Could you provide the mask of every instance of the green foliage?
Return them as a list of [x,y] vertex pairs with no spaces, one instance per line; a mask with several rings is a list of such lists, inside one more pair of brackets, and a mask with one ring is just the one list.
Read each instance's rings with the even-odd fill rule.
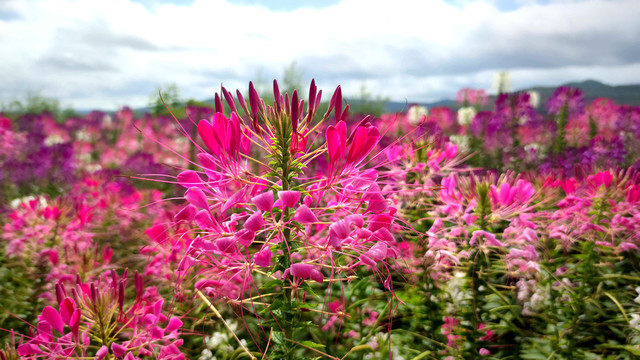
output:
[[0,107],[0,112],[13,119],[17,119],[23,115],[28,114],[40,114],[44,112],[50,112],[57,121],[62,122],[68,118],[80,116],[81,115],[71,108],[63,108],[60,104],[59,100],[41,95],[35,92],[29,92],[24,100],[15,100],[7,104],[2,104]]
[[297,62],[294,61],[286,67],[283,74],[281,86],[280,90],[284,93],[292,94],[294,90],[297,90],[300,96],[303,90],[302,81],[304,71],[297,66]]
[[150,95],[149,104],[149,110],[152,115],[157,116],[171,116],[171,112],[179,119],[184,118],[186,114],[184,107],[185,103],[181,97],[180,88],[174,83],[159,87],[158,87],[156,91]]
[[37,316],[43,307],[45,302],[43,298],[39,297],[46,282],[46,277],[49,269],[43,263],[28,265],[19,259],[7,257],[4,245],[0,249],[0,285],[0,325],[0,344],[9,343],[10,333],[3,330],[13,330],[17,333],[26,334],[31,326],[27,323],[35,323]]
[[384,97],[380,95],[374,95],[368,91],[364,83],[360,88],[358,95],[348,99],[348,101],[350,108],[350,113],[355,114],[378,116],[385,112],[385,104],[389,101],[389,97]]

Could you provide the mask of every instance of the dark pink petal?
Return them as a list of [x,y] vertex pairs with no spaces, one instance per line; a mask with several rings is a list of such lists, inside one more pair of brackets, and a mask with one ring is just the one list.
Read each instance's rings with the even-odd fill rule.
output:
[[289,190],[287,191],[280,191],[279,190],[278,195],[283,205],[290,208],[294,208],[298,203],[300,199],[301,195],[300,191],[297,191]]
[[17,351],[19,356],[27,356],[32,355],[45,354],[44,353],[37,345],[33,344],[25,344],[18,346]]
[[319,90],[317,95],[316,97],[315,104],[314,106],[316,110],[318,109],[321,102],[322,96],[322,90]]
[[195,217],[195,220],[198,226],[202,228],[215,228],[215,224],[208,210],[203,209],[198,212]]
[[217,167],[217,162],[216,158],[212,155],[207,153],[199,153],[197,156],[198,160],[202,166],[206,169],[211,170],[215,170]]
[[41,316],[45,320],[56,330],[61,333],[63,333],[64,324],[60,315],[52,306],[48,306],[44,308]]
[[379,242],[375,244],[374,244],[365,254],[376,261],[381,261],[385,259],[387,255],[387,251],[388,247],[384,242]]
[[232,155],[238,152],[240,149],[241,140],[243,136],[240,126],[240,121],[234,111],[230,116],[227,139],[228,143],[228,152]]
[[225,203],[222,207],[221,210],[223,213],[232,208],[242,201],[243,201],[246,193],[246,188],[245,188],[233,194]]
[[334,126],[332,125],[327,128],[326,135],[326,139],[330,164],[334,163],[344,156],[346,149],[346,122],[339,122]]
[[349,235],[351,231],[350,226],[350,222],[348,219],[344,219],[336,222],[330,225],[329,230],[330,228],[330,233],[332,233],[335,235],[340,239],[344,239]]
[[356,129],[352,140],[347,157],[347,163],[357,164],[365,157],[368,155],[379,140],[380,136],[379,130],[373,126],[361,126]]
[[212,120],[213,138],[214,140],[221,150],[220,149],[220,154],[216,154],[219,156],[222,154],[222,150],[228,150],[227,145],[227,139],[228,131],[227,133],[228,124],[228,120],[223,113],[218,112],[213,115]]
[[220,280],[202,279],[204,280],[200,280],[195,283],[194,287],[199,290],[206,287],[217,287],[222,285],[223,284]]
[[362,228],[363,225],[364,227],[364,219],[362,215],[363,214],[352,214],[350,215],[349,215],[345,218],[347,219],[358,228]]
[[145,229],[145,233],[150,239],[159,244],[163,244],[167,239],[167,230],[163,224],[157,224],[146,230]]
[[213,125],[209,121],[202,119],[198,124],[198,132],[205,145],[209,148],[210,151],[218,156],[220,155],[220,148],[217,141],[214,136],[214,132]]
[[[376,184],[373,191],[371,191],[371,186],[369,191],[363,196],[363,200],[367,201],[368,205],[366,211],[368,212],[379,213],[385,211],[388,207],[387,201],[382,195],[377,185]],[[377,191],[375,190],[377,187]]]
[[230,93],[223,87],[221,87],[221,90],[225,99],[231,110],[231,112],[237,112],[235,101],[231,93]]
[[179,318],[175,317],[171,317],[167,326],[165,329],[165,332],[172,332],[182,327],[183,323]]
[[294,216],[294,220],[299,222],[303,224],[309,224],[318,222],[317,218],[309,208],[309,207],[305,205],[301,205],[296,211],[296,212]]
[[96,353],[96,360],[101,360],[105,358],[108,354],[108,349],[106,345],[103,345]]
[[218,248],[215,243],[211,242],[213,241],[206,240],[200,237],[196,237],[191,244],[191,248],[202,251],[213,251],[218,249]]
[[191,267],[195,262],[191,257],[187,256],[184,256],[178,265],[178,267],[177,271],[181,273],[186,271],[191,268]]
[[342,121],[346,122],[347,119],[349,114],[350,105],[347,104],[344,109],[341,116],[340,121]]
[[380,228],[373,233],[373,239],[374,239],[378,241],[383,241],[391,243],[394,243],[395,241],[394,237],[390,230],[386,228]]
[[383,285],[387,290],[392,291],[393,287],[392,279],[391,276],[388,276],[386,280],[384,281]]
[[158,317],[152,314],[146,314],[143,319],[144,323],[147,325],[152,325],[157,323],[158,321]]
[[163,337],[164,336],[164,332],[161,328],[156,326],[157,327],[152,327],[150,332],[151,334],[152,339],[159,339]]
[[59,281],[56,285],[56,299],[59,304],[61,303],[66,296],[66,291]]
[[215,93],[214,98],[214,108],[217,113],[224,113],[224,107],[220,97],[218,93]]
[[51,262],[54,266],[58,265],[59,257],[58,258],[58,253],[57,251],[52,249],[53,250],[50,250],[48,254]]
[[273,192],[269,191],[265,192],[252,198],[252,201],[260,211],[269,212],[273,209],[274,200],[274,196]]
[[222,238],[215,241],[215,244],[218,250],[222,252],[229,253],[235,253],[237,252],[237,248],[235,244],[235,239],[230,237],[225,237],[227,238]]
[[373,233],[369,230],[365,228],[362,228],[358,230],[357,234],[359,239],[367,239],[371,237]]
[[335,108],[335,113],[336,121],[339,121],[342,115],[342,108],[343,106],[342,101],[342,97],[341,86],[337,86],[337,87],[334,93],[334,98],[335,100],[332,99],[333,104]]
[[127,348],[115,342],[111,344],[111,349],[113,353],[116,357],[120,357],[120,356],[124,355],[127,350]]
[[638,250],[638,246],[630,242],[621,242],[619,246],[619,248],[622,252],[626,252],[634,250]]
[[106,246],[104,249],[103,254],[103,262],[104,264],[108,264],[110,261],[113,255],[113,251],[110,247]]
[[73,299],[72,299],[68,297],[61,302],[59,307],[60,311],[60,315],[63,322],[68,325],[70,326],[70,320],[73,313],[76,308],[76,305]]
[[255,238],[255,232],[247,230],[248,229],[243,229],[235,233],[234,237],[237,242],[246,247],[250,246]]
[[143,288],[143,280],[141,275],[136,271],[134,275],[134,284],[137,296],[138,297],[142,296]]
[[199,208],[204,209],[208,209],[209,207],[208,201],[206,196],[200,188],[196,187],[191,187],[186,191],[185,195],[185,199],[190,203]]
[[472,236],[469,242],[470,245],[474,245],[479,237],[483,237],[485,241],[485,245],[499,247],[504,247],[505,245],[496,238],[494,234],[481,230],[477,230],[472,233]]
[[268,267],[270,264],[272,257],[271,249],[270,247],[266,247],[263,249],[254,256],[254,263],[259,266],[264,267]]
[[332,231],[330,231],[328,239],[328,244],[332,246],[337,249],[340,249],[342,244],[342,239],[341,239]]
[[250,113],[245,100],[240,90],[236,90],[236,94],[240,107],[242,108],[246,115],[249,115]]
[[252,82],[250,82],[249,85],[249,102],[251,110],[251,116],[254,121],[254,125],[256,124],[258,111],[258,106],[259,96]]
[[51,324],[48,321],[41,319],[38,323],[37,327],[38,337],[41,341],[45,342],[49,342],[53,336]]
[[250,153],[251,145],[251,132],[249,128],[245,128],[243,132],[243,136],[242,137],[240,146],[243,153],[248,154]]
[[298,121],[299,111],[298,113],[299,101],[297,91],[298,90],[294,90],[292,94],[291,105],[291,114],[290,114],[292,125],[292,129],[294,134],[297,134],[298,125]]
[[315,79],[312,79],[311,82],[308,94],[308,97],[309,101],[307,105],[307,112],[313,114],[314,110],[315,103],[317,91],[317,88],[315,84]]
[[77,334],[79,329],[80,322],[81,316],[81,310],[79,309],[75,309],[69,320],[69,327],[70,327],[73,334]]
[[245,229],[250,231],[255,232],[259,231],[262,227],[264,223],[264,220],[262,216],[262,211],[258,210],[249,217],[246,221],[244,225]]
[[182,172],[178,174],[177,179],[178,184],[186,188],[189,188],[202,185],[202,181],[198,174],[194,171],[190,170]]
[[157,316],[162,317],[163,315],[161,314],[164,301],[164,299],[159,299],[153,304],[154,314]]
[[183,220],[188,221],[193,220],[197,212],[197,208],[193,205],[192,204],[188,204],[175,215],[175,220],[178,221]]
[[369,221],[367,229],[373,232],[374,232],[380,228],[384,227],[388,229],[393,221],[393,216],[386,214],[382,214],[371,216],[368,219]]
[[321,272],[314,268],[314,266],[310,264],[300,263],[295,263],[290,268],[290,274],[295,277],[298,277],[302,279],[311,279],[322,284],[324,277]]

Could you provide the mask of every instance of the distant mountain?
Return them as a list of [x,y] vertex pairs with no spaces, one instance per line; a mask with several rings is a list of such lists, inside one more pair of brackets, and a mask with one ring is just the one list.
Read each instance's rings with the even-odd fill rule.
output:
[[[586,102],[589,103],[598,98],[608,98],[617,104],[622,105],[627,105],[640,106],[640,84],[612,86],[593,80],[588,80],[580,82],[573,82],[561,85],[578,88],[583,92]],[[536,91],[540,94],[541,106],[545,105],[547,100],[553,93],[557,87],[535,87],[528,89],[522,91]]]
[[[617,104],[624,105],[640,106],[640,84],[611,86],[595,80],[587,80],[579,82],[572,82],[556,86],[547,87],[539,86],[517,90],[522,92],[527,91],[535,91],[539,93],[540,97],[539,109],[543,109],[548,99],[559,86],[566,86],[578,88],[583,92],[586,102],[589,103],[598,98],[609,98]],[[392,113],[406,111],[410,105],[421,105],[429,108],[446,106],[444,107],[458,108],[459,106],[454,99],[444,99],[438,101],[425,103],[393,101],[388,101],[384,103],[384,113]],[[138,114],[150,111],[150,107],[141,107],[133,110]],[[492,108],[493,104],[495,100],[495,96],[489,96],[488,108]],[[358,106],[358,101],[355,99],[347,99],[352,107]],[[213,99],[207,99],[202,103],[213,105]]]
[[[587,104],[598,98],[608,98],[620,105],[625,105],[640,106],[640,84],[612,86],[605,84],[595,80],[586,80],[581,82],[572,82],[552,87],[545,87],[539,86],[518,90],[519,92],[532,91],[538,92],[540,96],[540,103],[539,108],[543,109],[548,99],[559,86],[567,86],[580,89],[583,93]],[[385,104],[385,112],[393,112],[406,111],[410,105],[418,104],[429,108],[443,106],[457,108],[460,106],[455,100],[450,100],[446,99],[435,102],[427,103],[405,102],[390,101]],[[496,97],[490,96],[487,108],[491,109]]]
[[414,105],[418,105],[425,106],[429,109],[436,107],[454,107],[457,105],[455,100],[444,99],[439,101],[427,103],[406,102],[390,101],[385,104],[385,113],[393,113],[407,111],[410,106]]

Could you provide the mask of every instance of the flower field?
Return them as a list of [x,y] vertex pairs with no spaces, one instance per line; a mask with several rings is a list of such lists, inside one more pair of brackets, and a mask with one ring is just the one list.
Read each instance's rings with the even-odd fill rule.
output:
[[463,88],[458,95],[459,109],[407,106],[406,111],[377,117],[351,113],[339,87],[327,96],[312,82],[305,96],[281,93],[275,80],[273,94],[259,94],[251,83],[247,93],[220,90],[211,107],[187,106],[185,119],[168,116],[136,116],[126,107],[112,115],[97,112],[57,123],[49,113],[0,118],[0,328],[0,359],[335,359],[640,359],[640,109],[601,99],[586,104],[579,89],[561,87],[540,107],[535,93],[500,93],[491,104],[483,91]]

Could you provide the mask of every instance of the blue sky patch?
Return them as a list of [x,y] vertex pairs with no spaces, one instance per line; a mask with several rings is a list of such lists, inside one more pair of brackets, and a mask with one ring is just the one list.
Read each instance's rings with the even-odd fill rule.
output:
[[4,10],[0,9],[0,21],[8,21],[17,20],[22,18],[19,13],[9,10]]

